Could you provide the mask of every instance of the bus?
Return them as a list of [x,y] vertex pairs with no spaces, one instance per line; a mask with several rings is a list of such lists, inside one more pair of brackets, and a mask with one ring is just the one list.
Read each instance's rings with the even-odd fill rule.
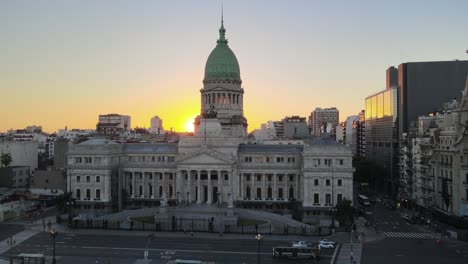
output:
[[364,195],[358,195],[358,201],[361,205],[368,206],[370,205],[370,202],[368,198]]
[[276,246],[274,247],[273,248],[273,258],[280,258],[301,259],[314,259],[319,260],[320,258],[320,251],[318,248],[306,247],[298,247],[280,246]]
[[45,256],[42,254],[35,254],[21,253],[15,257],[15,263],[28,264],[45,264]]

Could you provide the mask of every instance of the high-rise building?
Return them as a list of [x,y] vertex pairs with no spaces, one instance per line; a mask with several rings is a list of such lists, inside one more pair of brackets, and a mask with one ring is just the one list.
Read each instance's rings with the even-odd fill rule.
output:
[[119,134],[120,133],[131,130],[131,117],[126,115],[112,114],[107,114],[105,115],[99,115],[99,121],[96,127],[97,132],[102,134],[111,135]]
[[283,120],[284,133],[283,137],[286,138],[292,139],[297,138],[303,138],[308,137],[309,133],[309,130],[307,126],[306,119],[305,117],[293,116],[289,117],[285,117]]
[[370,96],[365,99],[365,121],[366,157],[371,160],[384,169],[385,173],[382,178],[378,179],[378,188],[383,189],[390,194],[396,195],[398,184],[398,125],[398,115],[397,111],[398,101],[398,88],[395,86]]
[[[311,130],[312,135],[316,136],[320,136],[323,132],[330,132],[331,134],[335,134],[335,129],[339,122],[339,110],[335,107],[327,108],[323,108],[318,107],[313,111],[309,117],[309,126]],[[326,131],[328,126],[332,131]]]
[[468,61],[455,61],[419,62],[402,63],[398,67],[397,85],[395,85],[395,67],[390,67],[386,72],[386,90],[370,96],[365,99],[366,109],[366,157],[374,161],[384,169],[384,188],[390,194],[396,196],[398,187],[399,169],[397,165],[399,152],[398,143],[404,133],[407,133],[411,122],[417,120],[418,116],[439,110],[443,103],[455,99],[460,100],[468,71]]
[[439,110],[442,104],[454,100],[452,99],[460,100],[465,83],[468,70],[468,61],[457,61],[418,62],[402,63],[398,67],[399,110],[398,108],[399,120],[399,136],[401,137],[402,133],[406,132],[411,122],[417,120],[418,116]]
[[155,117],[151,118],[151,122],[149,131],[150,133],[159,134],[164,134],[163,123],[162,119],[157,116],[153,116]]

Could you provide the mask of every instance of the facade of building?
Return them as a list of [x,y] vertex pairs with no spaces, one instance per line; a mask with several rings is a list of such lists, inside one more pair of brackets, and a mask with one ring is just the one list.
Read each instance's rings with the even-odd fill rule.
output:
[[12,159],[10,166],[28,166],[31,171],[38,168],[38,143],[33,141],[4,141],[0,143],[0,154],[10,154]]
[[365,133],[366,129],[365,116],[365,110],[363,110],[358,115],[359,119],[353,123],[353,126],[356,132],[355,131],[356,143],[356,155],[360,157],[366,157],[366,140]]
[[[324,109],[318,107],[313,111],[309,117],[309,126],[311,130],[312,135],[319,136],[323,133],[328,133],[335,134],[335,128],[339,123],[339,111],[336,107],[326,108],[322,108]],[[326,131],[327,128],[330,128],[331,131]]]
[[117,135],[123,132],[132,130],[131,129],[131,117],[126,115],[112,114],[108,114],[104,115],[99,115],[99,121],[97,125],[96,126],[96,131],[101,134],[110,135]]
[[[460,61],[419,62],[401,63],[397,69],[393,67],[388,68],[386,74],[386,90],[366,98],[366,157],[374,161],[384,169],[384,190],[392,196],[396,196],[398,192],[398,179],[401,174],[398,164],[400,159],[394,155],[400,155],[397,142],[403,139],[403,135],[408,133],[412,122],[417,121],[418,116],[441,110],[443,103],[448,102],[455,98],[460,99],[466,76],[468,72],[468,61]],[[390,115],[378,111],[379,106],[392,104],[391,122]],[[390,93],[394,95],[385,96]]]
[[150,133],[159,134],[164,134],[163,122],[161,118],[158,117],[160,116],[153,116],[155,117],[151,118],[149,131]]
[[31,174],[30,167],[26,166],[11,166],[4,168],[0,168],[0,187],[19,188],[25,188],[29,187],[30,175]]
[[304,117],[294,116],[290,116],[292,117],[285,117],[283,120],[284,126],[283,124],[284,130],[284,132],[283,137],[289,139],[307,138],[309,135],[309,129],[307,125],[306,118]]
[[468,129],[466,125],[468,121],[468,80],[460,103],[451,102],[443,105],[443,111],[419,117],[417,124],[409,127],[402,144],[400,157],[401,197],[410,200],[420,211],[425,213],[429,212],[447,220],[457,225],[468,226],[466,219],[468,215],[468,161],[467,157],[468,141]]
[[[269,210],[287,210],[289,203],[294,202],[303,206],[306,215],[320,216],[329,214],[331,208],[344,198],[352,201],[352,154],[350,149],[327,138],[322,138],[298,142],[294,144],[273,141],[263,144],[247,138],[247,120],[243,114],[243,101],[244,89],[241,84],[239,65],[225,38],[225,30],[222,23],[217,45],[208,58],[205,69],[204,86],[201,90],[201,113],[195,120],[195,131],[193,135],[182,136],[177,143],[159,143],[117,144],[109,140],[95,139],[86,141],[69,148],[68,157],[69,172],[67,176],[71,184],[69,189],[76,201],[77,210],[92,211],[102,213],[110,210],[146,206],[158,206],[162,200],[168,199],[169,204],[224,204],[232,200],[236,206]],[[294,134],[288,127],[285,132]],[[306,119],[300,119],[298,123],[303,123]]]
[[382,175],[381,184],[380,188],[384,188],[385,192],[396,196],[398,189],[399,182],[398,157],[399,149],[398,126],[397,112],[398,102],[398,90],[396,86],[370,96],[365,99],[365,122],[366,158],[375,162],[378,166],[383,167],[386,175]]

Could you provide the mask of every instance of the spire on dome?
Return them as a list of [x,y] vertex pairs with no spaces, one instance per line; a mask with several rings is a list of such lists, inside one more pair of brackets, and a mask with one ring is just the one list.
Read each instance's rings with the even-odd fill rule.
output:
[[223,4],[222,2],[221,23],[221,28],[219,30],[220,37],[218,41],[217,42],[218,44],[222,43],[226,43],[227,44],[228,42],[226,38],[225,37],[225,33],[226,31],[224,27],[223,12]]

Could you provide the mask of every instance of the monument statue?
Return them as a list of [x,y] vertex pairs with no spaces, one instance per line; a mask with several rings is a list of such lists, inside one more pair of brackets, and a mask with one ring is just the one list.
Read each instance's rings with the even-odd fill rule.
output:
[[163,207],[167,207],[168,205],[168,200],[166,194],[167,193],[163,193],[161,203],[160,201],[160,206]]
[[231,195],[229,195],[228,202],[228,208],[234,208],[234,204],[233,199]]

